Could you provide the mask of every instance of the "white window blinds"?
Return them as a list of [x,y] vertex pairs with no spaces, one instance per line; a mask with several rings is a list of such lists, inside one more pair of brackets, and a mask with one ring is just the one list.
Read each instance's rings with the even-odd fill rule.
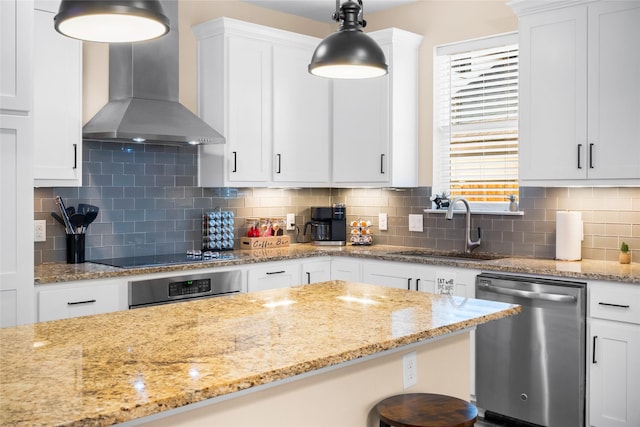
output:
[[508,34],[438,47],[436,51],[435,66],[436,86],[434,92],[434,192],[449,191],[452,197],[461,196],[474,203],[476,209],[495,208],[496,203],[507,203],[509,194],[518,196],[518,47],[516,34]]

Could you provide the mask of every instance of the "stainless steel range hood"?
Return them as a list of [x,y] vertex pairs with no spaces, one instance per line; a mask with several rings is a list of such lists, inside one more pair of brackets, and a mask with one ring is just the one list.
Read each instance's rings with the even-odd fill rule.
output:
[[168,34],[156,40],[131,44],[111,44],[109,48],[109,101],[83,128],[83,139],[90,140],[147,143],[169,145],[202,144],[219,144],[225,142],[225,138],[185,107],[179,103],[179,91],[178,2],[173,0],[165,0],[161,2],[170,21],[170,30]]

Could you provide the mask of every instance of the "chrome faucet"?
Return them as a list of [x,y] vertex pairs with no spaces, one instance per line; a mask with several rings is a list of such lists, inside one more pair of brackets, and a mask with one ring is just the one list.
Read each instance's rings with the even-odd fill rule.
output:
[[452,220],[454,212],[453,209],[455,204],[459,201],[465,205],[466,209],[466,222],[465,239],[466,237],[465,253],[471,253],[476,247],[480,246],[481,242],[481,229],[482,228],[478,227],[478,238],[476,241],[472,241],[470,236],[471,220],[471,213],[469,204],[466,199],[461,197],[457,198],[453,198],[450,203],[445,217],[448,220]]

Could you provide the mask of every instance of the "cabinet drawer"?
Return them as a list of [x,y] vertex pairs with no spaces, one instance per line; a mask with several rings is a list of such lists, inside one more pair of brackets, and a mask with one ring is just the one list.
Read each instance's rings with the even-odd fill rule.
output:
[[590,317],[640,324],[640,285],[630,284],[596,283],[588,288],[590,304]]
[[247,274],[247,291],[252,292],[278,288],[290,287],[301,284],[301,264],[298,262],[277,262],[275,263],[267,263],[266,265],[258,267],[249,267]]
[[38,321],[46,321],[112,312],[126,309],[122,304],[124,292],[125,288],[119,283],[111,283],[90,286],[90,285],[72,288],[41,290],[38,293]]

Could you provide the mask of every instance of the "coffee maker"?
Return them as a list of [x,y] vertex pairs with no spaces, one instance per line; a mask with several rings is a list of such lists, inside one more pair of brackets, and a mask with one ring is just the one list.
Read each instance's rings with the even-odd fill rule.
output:
[[346,245],[346,207],[342,204],[337,204],[332,207],[311,207],[311,220],[305,224],[304,232],[305,236],[310,228],[311,231],[311,240],[314,245]]

